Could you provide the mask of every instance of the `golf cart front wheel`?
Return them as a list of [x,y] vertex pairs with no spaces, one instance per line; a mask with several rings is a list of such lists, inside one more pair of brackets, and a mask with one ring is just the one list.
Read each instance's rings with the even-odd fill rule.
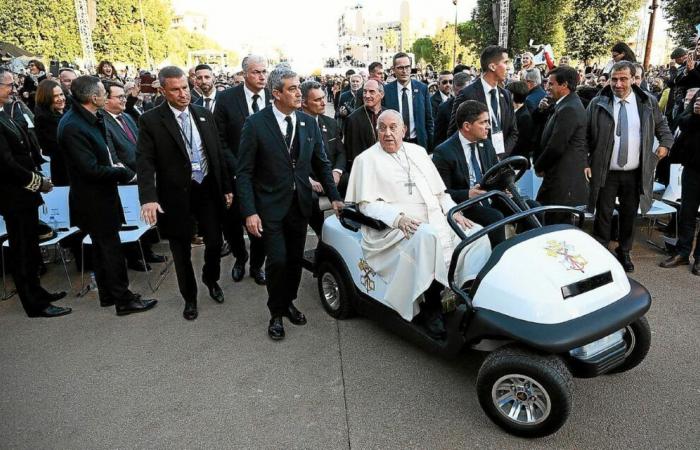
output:
[[352,315],[351,292],[346,278],[342,276],[339,270],[329,262],[324,262],[319,266],[318,277],[318,289],[322,305],[328,314],[334,318],[339,319],[346,319]]
[[625,333],[623,338],[627,347],[624,362],[620,365],[612,369],[609,373],[619,373],[627,371],[639,365],[645,358],[649,351],[651,343],[651,331],[646,317],[642,317],[625,327],[624,332]]
[[484,362],[477,376],[477,395],[482,408],[492,421],[509,433],[524,437],[540,437],[554,433],[567,421],[572,405],[572,395],[573,383],[571,374],[562,359],[553,355],[543,355],[515,347],[505,347],[491,353]]

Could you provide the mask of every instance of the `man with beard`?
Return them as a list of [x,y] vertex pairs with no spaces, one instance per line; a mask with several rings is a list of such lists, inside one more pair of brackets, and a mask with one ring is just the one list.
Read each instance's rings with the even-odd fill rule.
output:
[[219,92],[215,88],[214,84],[215,80],[211,66],[204,64],[200,64],[195,69],[195,77],[197,85],[202,94],[199,98],[194,99],[193,104],[204,107],[209,111],[213,113]]

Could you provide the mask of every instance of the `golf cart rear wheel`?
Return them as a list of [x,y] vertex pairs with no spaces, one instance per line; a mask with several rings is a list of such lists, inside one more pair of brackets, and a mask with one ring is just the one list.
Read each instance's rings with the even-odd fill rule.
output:
[[318,289],[322,305],[328,314],[337,319],[346,319],[352,315],[351,291],[348,285],[348,280],[341,274],[339,270],[330,263],[326,261],[320,265],[318,273]]
[[572,405],[572,395],[573,383],[571,374],[562,359],[553,355],[543,355],[516,347],[505,347],[491,353],[484,362],[477,376],[477,395],[482,408],[492,421],[509,433],[524,437],[540,437],[554,433],[567,421]]
[[623,338],[626,344],[627,349],[624,362],[620,365],[612,369],[609,373],[619,373],[627,371],[639,365],[645,358],[649,351],[651,343],[651,331],[646,317],[641,317],[636,321],[628,325],[624,330],[625,334]]

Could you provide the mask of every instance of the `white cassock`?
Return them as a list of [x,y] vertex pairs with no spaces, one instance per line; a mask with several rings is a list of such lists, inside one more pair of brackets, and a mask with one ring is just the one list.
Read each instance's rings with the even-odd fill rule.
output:
[[[402,149],[393,156],[382,149],[379,142],[357,156],[354,161],[348,184],[346,201],[358,204],[362,213],[385,223],[390,227],[381,231],[362,226],[362,247],[367,263],[387,285],[383,302],[394,309],[405,319],[410,321],[419,311],[418,300],[434,280],[448,287],[448,270],[454,249],[461,241],[448,224],[446,214],[455,204],[450,195],[445,192],[446,187],[430,158],[421,146],[405,142]],[[455,273],[455,281],[460,285],[476,276],[491,254],[490,243],[486,235],[467,247],[460,255]],[[397,227],[401,213],[422,222],[416,233],[408,239]],[[477,224],[465,231],[468,236],[482,228]],[[410,179],[415,185],[409,186],[409,173],[406,156],[410,165]]]

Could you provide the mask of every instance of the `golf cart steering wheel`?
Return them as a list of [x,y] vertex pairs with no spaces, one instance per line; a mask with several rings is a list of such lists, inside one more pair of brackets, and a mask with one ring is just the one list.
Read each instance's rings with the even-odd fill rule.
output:
[[528,159],[522,156],[511,156],[501,161],[487,171],[483,176],[480,183],[481,189],[486,191],[497,190],[504,190],[515,184],[524,174],[530,165]]

